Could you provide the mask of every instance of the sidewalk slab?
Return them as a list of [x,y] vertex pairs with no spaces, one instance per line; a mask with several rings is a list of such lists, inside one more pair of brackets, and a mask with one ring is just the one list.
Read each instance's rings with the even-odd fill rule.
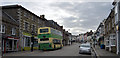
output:
[[97,44],[94,49],[98,57],[99,56],[118,56],[118,55],[109,51],[107,51],[104,49],[100,49],[100,48]]

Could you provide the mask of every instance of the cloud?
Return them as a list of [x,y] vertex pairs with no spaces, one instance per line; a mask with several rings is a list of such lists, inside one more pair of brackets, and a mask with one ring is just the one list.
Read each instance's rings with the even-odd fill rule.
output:
[[1,0],[4,2],[113,2],[115,0]]
[[107,18],[108,14],[109,14],[110,10],[112,7],[112,3],[110,2],[81,2],[80,1],[84,1],[83,0],[79,0],[79,1],[79,2],[75,2],[77,1],[71,2],[73,0],[66,2],[68,1],[64,1],[60,2],[57,0],[55,0],[53,3],[53,0],[51,0],[47,2],[42,1],[44,2],[4,2],[3,5],[8,4],[20,4],[24,7],[31,11],[39,16],[39,15],[44,14],[45,14],[45,17],[49,20],[53,19],[53,20],[57,22],[58,24],[63,25],[63,26],[66,30],[70,32],[74,35],[81,34],[79,33],[84,33],[90,30],[96,30],[96,29],[101,21],[106,18]]
[[[63,20],[63,23],[61,24],[63,24],[65,28],[74,28],[71,30],[75,30],[71,32],[74,34],[84,33],[90,30],[96,30],[96,29],[99,24],[103,19],[107,18],[108,15],[112,7],[111,3],[109,2],[88,2],[82,3],[76,2],[72,3],[62,2],[57,4],[52,4],[52,6],[58,7],[63,10],[67,12],[68,13],[69,13],[73,16],[67,17],[66,16]],[[78,31],[79,29],[79,33]],[[76,28],[77,27],[79,28]]]

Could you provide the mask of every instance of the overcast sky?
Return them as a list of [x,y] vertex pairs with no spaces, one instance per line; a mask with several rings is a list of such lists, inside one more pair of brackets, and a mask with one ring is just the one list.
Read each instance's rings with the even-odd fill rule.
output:
[[[75,1],[71,0],[67,1],[61,0],[62,1],[56,0],[43,0],[45,1],[40,0],[30,1],[32,0],[26,1],[28,0],[24,1],[16,1],[12,0],[14,1],[7,0],[9,1],[5,0],[5,1],[3,0],[2,3],[2,5],[12,5],[17,4],[21,5],[32,12],[39,16],[40,15],[44,14],[46,19],[50,20],[54,20],[56,22],[60,25],[64,27],[64,30],[65,28],[67,32],[68,31],[72,33],[73,35],[77,35],[81,33],[84,33],[91,30],[95,31],[100,23],[100,21],[101,23],[103,19],[106,19],[111,10],[113,6],[112,5],[113,0],[109,0],[101,1],[102,0],[95,1],[91,1],[87,0],[89,1],[81,0],[73,0]],[[0,4],[1,6],[1,2]]]

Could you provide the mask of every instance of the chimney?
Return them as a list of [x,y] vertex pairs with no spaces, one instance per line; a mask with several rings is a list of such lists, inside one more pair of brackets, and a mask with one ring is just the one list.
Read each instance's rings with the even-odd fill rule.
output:
[[40,15],[40,18],[44,19],[45,17],[45,15]]
[[61,27],[62,30],[63,28],[63,26],[59,26]]

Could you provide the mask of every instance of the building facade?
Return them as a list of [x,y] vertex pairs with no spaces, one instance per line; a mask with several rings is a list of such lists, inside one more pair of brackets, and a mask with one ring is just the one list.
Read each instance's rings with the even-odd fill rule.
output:
[[20,5],[12,5],[8,6],[4,6],[1,8],[13,18],[17,21],[18,21],[19,27],[19,38],[20,36],[19,45],[19,50],[30,50],[31,48],[31,43],[32,45],[31,41],[31,37],[32,35],[31,33],[33,30],[34,34],[34,40],[35,38],[34,43],[34,49],[37,49],[37,38],[38,40],[37,35],[37,31],[39,27],[43,27],[46,25],[44,23],[45,19],[43,19],[40,17],[31,12]]
[[104,19],[99,25],[96,31],[98,44],[100,47],[100,45],[104,45]]
[[117,49],[116,50],[117,44],[116,33],[115,20],[114,13],[114,9],[115,8],[111,9],[111,11],[109,15],[105,21],[104,25],[105,23],[105,37],[104,35],[105,39],[105,49],[109,51],[114,52],[116,53]]
[[113,5],[115,9],[114,10],[115,21],[116,33],[117,45],[117,52],[116,53],[120,55],[120,10],[119,12],[120,8],[120,1],[118,0],[113,0],[115,1],[111,4]]
[[19,46],[18,48],[18,46],[20,37],[19,39],[19,28],[18,21],[17,21],[13,18],[5,11],[4,10],[3,8],[2,13],[2,20],[0,20],[0,22],[2,22],[0,25],[0,34],[2,35],[1,39],[2,37],[2,51],[3,53],[15,51],[18,51]]

